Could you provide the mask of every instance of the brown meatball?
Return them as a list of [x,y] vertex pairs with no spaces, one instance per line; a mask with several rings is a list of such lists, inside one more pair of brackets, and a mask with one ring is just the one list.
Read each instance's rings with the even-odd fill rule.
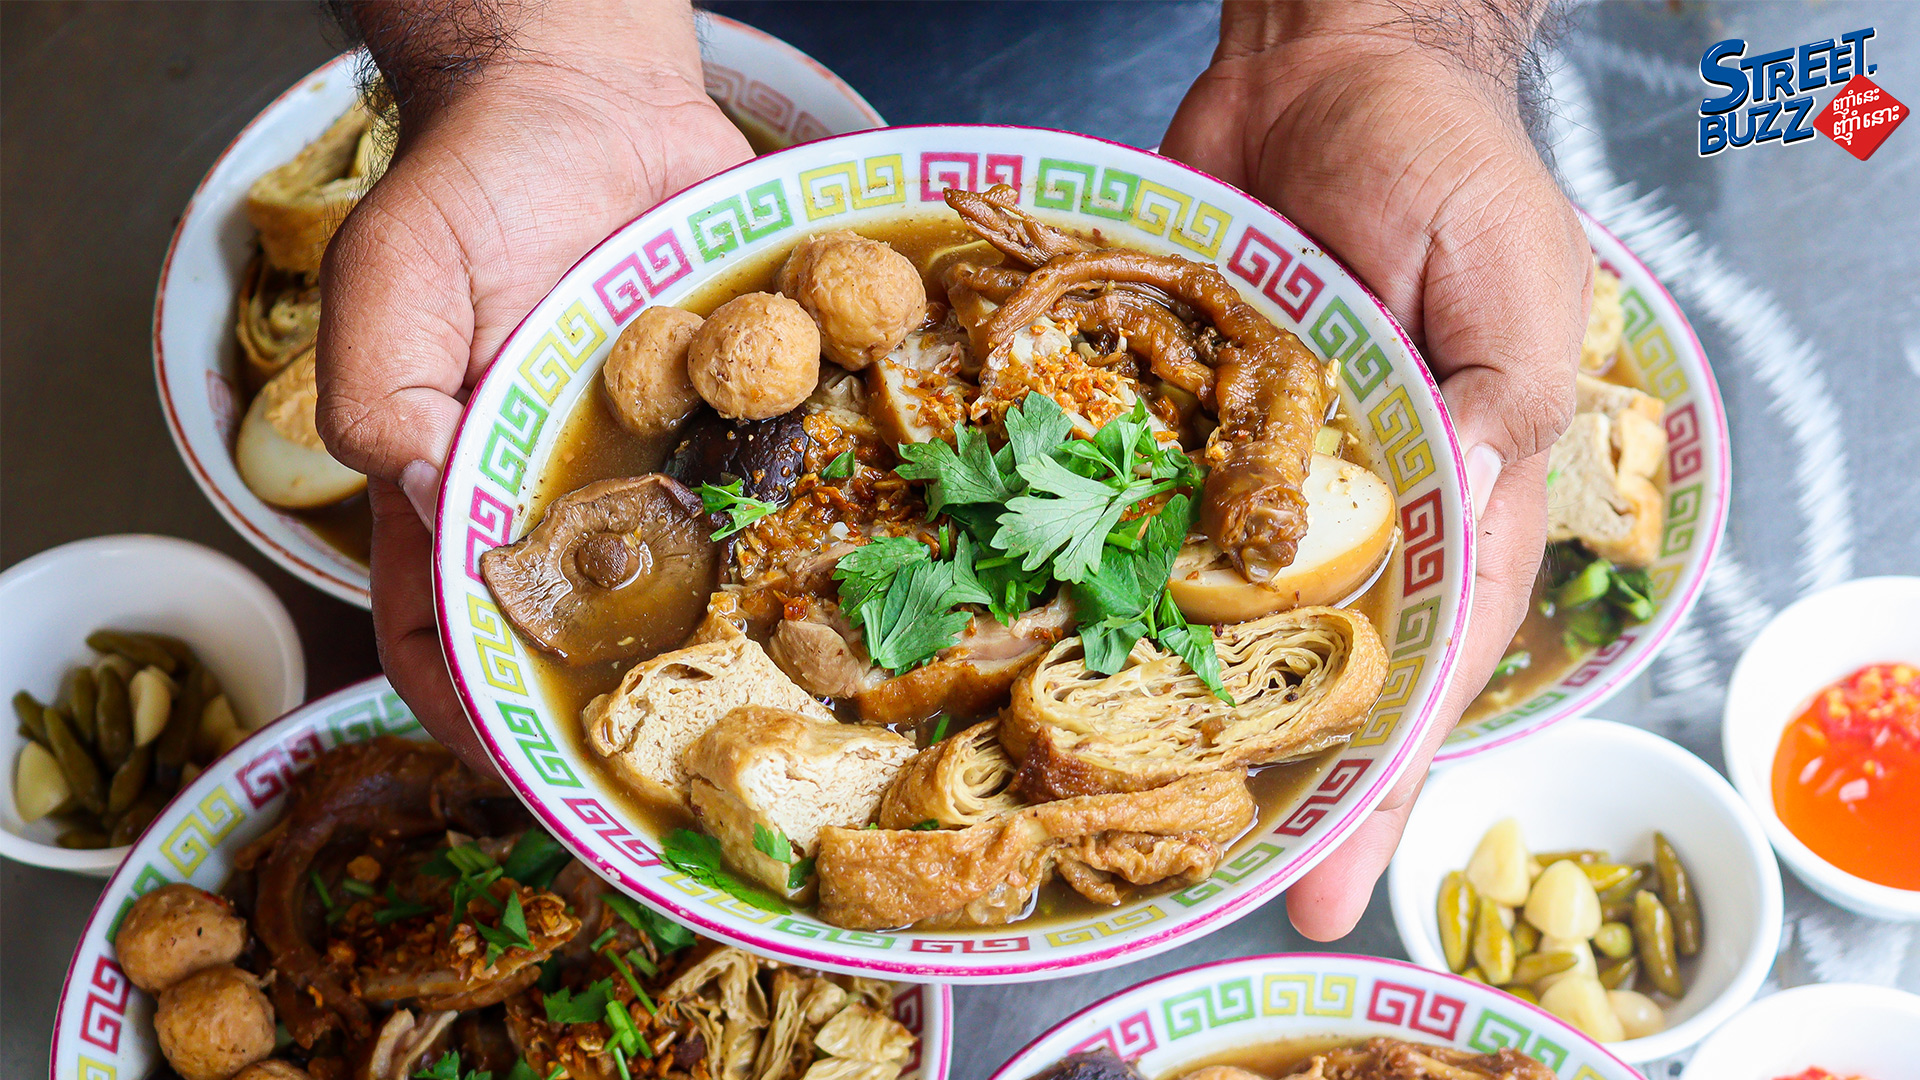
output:
[[114,942],[119,965],[133,984],[155,995],[196,971],[215,965],[231,963],[242,951],[247,937],[247,924],[230,910],[227,901],[186,883],[174,883],[157,888],[136,900],[123,921]]
[[291,1063],[276,1059],[270,1059],[251,1064],[236,1074],[233,1080],[311,1080],[310,1073]]
[[766,420],[793,410],[811,394],[819,378],[820,335],[814,323],[797,302],[780,295],[749,292],[718,307],[694,334],[688,350],[688,372],[698,393],[724,418]]
[[923,280],[911,261],[886,244],[844,229],[805,238],[793,251],[778,278],[778,290],[797,301],[817,322],[825,356],[848,370],[862,370],[898,346],[907,333],[923,321],[928,303]]
[[700,404],[701,398],[689,377],[687,363],[688,346],[702,321],[699,316],[679,308],[656,306],[644,309],[618,337],[603,369],[603,383],[615,414],[622,426],[642,438],[663,435],[677,428]]
[[254,976],[230,965],[212,966],[186,977],[160,994],[154,1022],[159,1044],[170,1065],[185,1080],[228,1080],[245,1067],[266,1058],[275,1046],[275,1013]]

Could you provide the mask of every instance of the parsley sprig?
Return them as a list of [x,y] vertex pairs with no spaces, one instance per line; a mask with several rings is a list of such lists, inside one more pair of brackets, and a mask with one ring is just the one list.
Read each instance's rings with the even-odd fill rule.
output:
[[661,857],[691,879],[732,896],[753,907],[778,914],[791,914],[791,908],[785,901],[742,879],[727,869],[719,841],[707,835],[683,828],[670,833],[661,849]]
[[728,524],[712,533],[710,539],[718,541],[736,533],[763,517],[781,509],[779,504],[757,499],[744,494],[742,481],[737,478],[724,485],[702,484],[697,492],[708,514],[724,513],[728,519]]
[[[900,447],[899,475],[928,482],[929,519],[944,514],[962,526],[958,536],[942,537],[937,558],[927,543],[904,537],[880,539],[842,557],[836,571],[843,609],[861,623],[870,657],[895,673],[920,665],[959,640],[971,617],[960,605],[981,605],[1007,624],[1056,584],[1071,589],[1089,668],[1107,674],[1118,671],[1135,643],[1146,636],[1183,658],[1215,694],[1227,700],[1210,627],[1188,625],[1165,588],[1194,515],[1193,499],[1204,473],[1178,446],[1159,442],[1143,405],[1101,427],[1090,440],[1074,437],[1072,421],[1051,398],[1035,392],[1005,414],[1007,444],[995,451],[977,429],[958,428],[953,443],[938,440]],[[1143,503],[1166,496],[1159,510],[1144,515]]]

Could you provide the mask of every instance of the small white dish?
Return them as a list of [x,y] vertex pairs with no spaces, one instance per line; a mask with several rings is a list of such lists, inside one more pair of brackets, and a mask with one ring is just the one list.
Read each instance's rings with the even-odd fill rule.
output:
[[[256,575],[228,556],[188,541],[152,535],[117,535],[77,541],[35,555],[0,573],[0,690],[8,697],[22,688],[44,702],[54,699],[67,669],[95,658],[83,639],[98,628],[165,632],[186,640],[219,678],[243,724],[257,727],[299,705],[306,694],[304,658],[298,634],[283,604]],[[105,877],[119,864],[129,847],[69,851],[53,843],[59,827],[51,820],[24,823],[18,815],[12,790],[16,761],[24,740],[11,720],[0,728],[0,855],[35,865]]]
[[[212,165],[181,214],[161,270],[155,298],[152,341],[155,376],[164,417],[182,460],[211,504],[246,541],[298,578],[349,603],[370,606],[368,568],[363,561],[333,545],[305,518],[264,503],[242,482],[232,457],[234,439],[247,402],[237,378],[240,363],[234,328],[237,294],[255,250],[255,232],[245,216],[246,193],[257,177],[290,159],[349,108],[357,97],[356,74],[364,56],[352,52],[339,55],[289,88],[252,119]],[[789,143],[881,126],[884,121],[863,98],[823,65],[776,37],[728,18],[703,13],[699,22],[708,95],[776,142]]]
[[1508,816],[1518,820],[1530,851],[1599,847],[1626,861],[1650,861],[1653,831],[1660,830],[1674,844],[1697,886],[1704,930],[1703,949],[1690,963],[1691,979],[1684,999],[1666,1009],[1668,1029],[1647,1037],[1608,1044],[1608,1050],[1633,1063],[1662,1059],[1693,1045],[1754,997],[1776,958],[1784,913],[1779,870],[1757,822],[1725,779],[1685,748],[1640,729],[1602,719],[1568,721],[1511,747],[1440,768],[1427,780],[1390,868],[1388,887],[1396,929],[1411,959],[1425,967],[1447,970],[1438,935],[1436,901],[1444,874],[1464,867],[1487,827]]
[[1786,827],[1774,809],[1772,766],[1782,733],[1819,690],[1871,663],[1920,660],[1920,577],[1887,576],[1859,579],[1804,597],[1779,613],[1747,648],[1731,677],[1723,717],[1722,742],[1727,771],[1783,861],[1810,888],[1833,903],[1863,915],[1888,920],[1920,921],[1920,893],[1867,881],[1838,868],[1816,854]]
[[1897,1080],[1915,1076],[1920,1056],[1920,996],[1888,987],[1859,984],[1815,984],[1791,988],[1755,1001],[1701,1043],[1682,1076],[1682,1080],[1774,1080],[1796,1076],[1810,1066],[1824,1067],[1839,1078],[1861,1077],[1867,1080]]

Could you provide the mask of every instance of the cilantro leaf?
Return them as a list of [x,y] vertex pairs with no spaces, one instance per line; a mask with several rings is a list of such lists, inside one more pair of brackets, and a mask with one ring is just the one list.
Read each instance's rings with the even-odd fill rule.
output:
[[903,672],[927,662],[941,650],[955,644],[972,619],[967,612],[953,609],[955,573],[952,563],[924,561],[910,564],[897,575],[884,595],[873,597],[858,608],[868,652],[875,663],[893,672]]
[[1230,705],[1235,704],[1234,699],[1224,688],[1219,660],[1214,645],[1212,627],[1205,624],[1192,626],[1184,623],[1165,628],[1158,635],[1161,644],[1180,656],[1218,698]]
[[952,604],[975,604],[991,607],[995,598],[980,581],[976,573],[977,548],[973,540],[964,530],[954,537],[951,555],[954,577],[954,586],[947,597]]
[[771,830],[756,820],[753,824],[753,845],[756,850],[783,864],[790,864],[793,859],[791,843],[782,830],[776,829]]
[[707,835],[683,828],[670,833],[662,847],[661,855],[664,860],[695,881],[730,895],[755,908],[780,914],[791,914],[791,908],[783,900],[741,879],[725,868],[722,850],[718,841]]
[[590,1023],[602,1019],[613,988],[611,978],[604,978],[585,987],[577,992],[561,989],[546,995],[544,1001],[546,1020],[556,1024]]
[[1009,449],[1014,463],[1022,464],[1050,457],[1073,430],[1073,421],[1050,396],[1031,391],[1021,403],[1009,409],[1005,418]]
[[540,826],[536,825],[526,830],[515,842],[501,868],[505,876],[532,888],[544,889],[572,858],[571,854]]
[[463,1073],[460,1069],[460,1054],[456,1051],[448,1051],[436,1060],[432,1065],[423,1068],[413,1074],[415,1080],[491,1080],[491,1072],[487,1070],[470,1070]]
[[899,447],[900,462],[895,471],[904,478],[932,481],[928,493],[928,515],[930,520],[952,504],[1003,503],[1017,493],[1003,472],[983,434],[974,429],[963,426],[955,429],[955,442],[950,444],[942,440],[905,444]]
[[828,479],[842,479],[851,477],[854,473],[857,462],[853,450],[849,449],[836,456],[820,473],[821,478]]
[[935,819],[926,819],[908,827],[908,831],[937,831],[940,827],[940,823]]
[[804,886],[808,878],[814,874],[816,862],[814,857],[805,857],[794,862],[789,869],[788,882],[788,889],[795,892]]
[[539,1074],[533,1070],[524,1058],[516,1058],[513,1066],[507,1074],[506,1080],[542,1080]]
[[649,936],[662,953],[670,953],[694,944],[694,933],[670,918],[642,905],[623,894],[609,892],[603,895],[602,901],[622,919],[635,929]]
[[896,536],[878,538],[847,553],[838,560],[833,575],[839,581],[842,608],[850,613],[864,605],[872,597],[884,593],[901,569],[913,563],[927,561],[932,557],[925,544],[911,537]]
[[521,900],[517,891],[511,891],[509,895],[497,926],[490,927],[476,921],[475,930],[488,944],[486,959],[489,966],[508,948],[531,950],[533,945],[528,934]]
[[1112,486],[1074,473],[1049,457],[1021,463],[1018,471],[1029,483],[1029,494],[1010,500],[993,542],[1005,552],[1022,556],[1021,568],[1033,571],[1053,557],[1055,579],[1076,583],[1099,569],[1107,534],[1130,505],[1151,493],[1153,485],[1149,480],[1130,483],[1116,491]]
[[743,493],[741,480],[735,479],[724,485],[702,484],[697,491],[708,514],[726,513],[730,524],[712,533],[710,539],[718,541],[737,532],[761,518],[782,509],[779,505],[750,497]]

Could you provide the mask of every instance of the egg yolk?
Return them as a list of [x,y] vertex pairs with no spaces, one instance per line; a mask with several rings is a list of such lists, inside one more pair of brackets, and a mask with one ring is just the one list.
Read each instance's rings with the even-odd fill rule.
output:
[[1821,691],[1783,733],[1774,762],[1772,781],[1776,810],[1789,830],[1824,860],[1857,877],[1896,888],[1920,890],[1920,666],[1896,663],[1871,665]]

